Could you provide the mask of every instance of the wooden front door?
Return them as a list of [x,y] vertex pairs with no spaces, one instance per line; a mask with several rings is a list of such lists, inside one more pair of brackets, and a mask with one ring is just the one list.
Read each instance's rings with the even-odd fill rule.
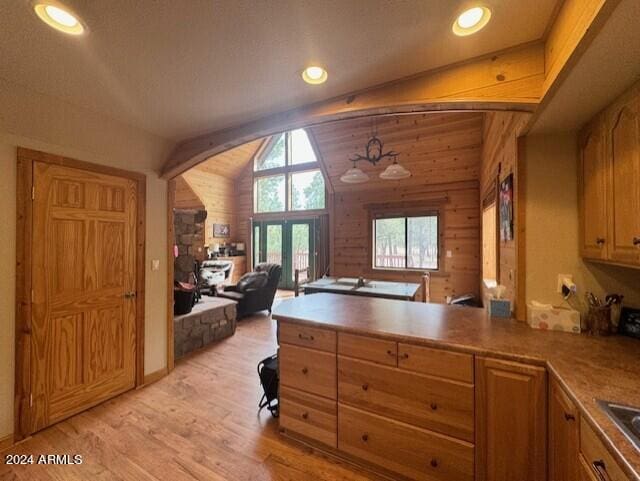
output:
[[131,179],[42,162],[33,162],[32,317],[31,346],[31,431],[36,431],[129,389],[134,388],[136,375],[136,259],[137,183]]

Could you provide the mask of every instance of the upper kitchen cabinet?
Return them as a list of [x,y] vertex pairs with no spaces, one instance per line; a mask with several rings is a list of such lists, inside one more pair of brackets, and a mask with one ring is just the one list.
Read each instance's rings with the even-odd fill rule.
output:
[[581,197],[582,214],[580,232],[581,251],[583,257],[595,259],[607,259],[607,188],[609,173],[605,153],[605,137],[602,123],[597,119],[586,127],[580,137],[580,154]]
[[579,137],[581,227],[581,253],[584,258],[609,262],[634,267],[640,267],[640,82],[590,122],[582,131]]
[[611,241],[609,255],[610,259],[617,262],[640,265],[640,89],[636,88],[613,110],[608,131],[610,160],[611,186],[611,201],[610,222]]

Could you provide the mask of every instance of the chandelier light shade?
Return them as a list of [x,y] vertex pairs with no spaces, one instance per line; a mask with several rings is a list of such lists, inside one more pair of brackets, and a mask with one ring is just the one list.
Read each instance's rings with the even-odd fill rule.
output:
[[393,158],[393,163],[386,168],[379,176],[382,180],[398,180],[405,179],[411,176],[410,171],[401,166],[397,161],[398,153],[392,150],[385,152],[383,141],[378,137],[374,122],[371,135],[365,147],[365,155],[358,154],[348,160],[353,161],[353,167],[347,170],[347,172],[340,177],[341,182],[351,184],[363,183],[369,180],[369,176],[355,165],[356,163],[363,160],[368,162],[375,166],[382,160],[386,158]]
[[398,161],[394,159],[394,163],[388,166],[379,176],[382,180],[398,180],[405,179],[411,176],[411,172],[396,162]]
[[366,182],[369,180],[369,176],[364,172],[360,168],[354,167],[347,170],[345,174],[340,177],[341,182],[349,184],[354,184]]

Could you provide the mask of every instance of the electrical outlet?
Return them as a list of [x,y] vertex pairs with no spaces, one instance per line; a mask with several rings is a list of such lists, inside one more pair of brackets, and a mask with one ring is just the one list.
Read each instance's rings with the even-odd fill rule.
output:
[[160,260],[156,259],[155,259],[151,261],[151,270],[154,271],[158,271],[160,267]]
[[567,279],[573,282],[573,276],[570,274],[558,274],[557,279],[557,293],[562,293],[562,291],[563,279]]

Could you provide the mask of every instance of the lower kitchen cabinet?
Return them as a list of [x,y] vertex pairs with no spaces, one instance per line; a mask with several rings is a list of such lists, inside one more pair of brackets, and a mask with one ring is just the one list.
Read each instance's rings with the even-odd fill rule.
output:
[[476,481],[545,481],[547,477],[547,463],[546,448],[547,422],[546,369],[540,367],[487,358],[476,357]]
[[549,447],[548,451],[549,473],[549,481],[580,481],[579,446],[579,414],[576,407],[567,395],[556,379],[551,379],[549,389]]
[[474,481],[474,449],[473,444],[404,423],[399,422],[338,403],[338,447],[340,451],[413,480],[422,481]]

